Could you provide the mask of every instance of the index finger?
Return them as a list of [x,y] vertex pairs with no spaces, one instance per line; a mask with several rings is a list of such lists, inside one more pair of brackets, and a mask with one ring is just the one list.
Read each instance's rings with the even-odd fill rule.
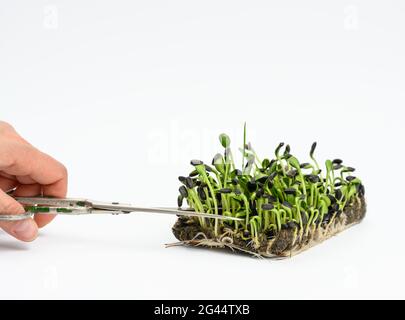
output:
[[[10,142],[1,145],[0,162],[0,170],[10,175],[18,177],[23,177],[28,180],[31,180],[29,185],[22,184],[18,186],[15,196],[35,196],[39,194],[54,197],[65,197],[67,192],[67,170],[61,163],[30,145],[22,142]],[[38,215],[34,218],[40,228],[49,223],[54,217],[54,215]]]
[[49,186],[46,191],[51,192],[50,196],[65,196],[67,185],[67,170],[61,163],[30,145],[25,143],[12,141],[1,144],[0,163],[0,170],[8,174],[15,176],[25,176],[30,178],[35,182],[46,187]]

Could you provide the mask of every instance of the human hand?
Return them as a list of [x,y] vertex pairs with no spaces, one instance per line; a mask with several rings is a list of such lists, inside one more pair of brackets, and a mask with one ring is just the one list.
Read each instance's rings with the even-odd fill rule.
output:
[[[42,195],[56,197],[65,197],[67,190],[67,170],[63,165],[48,155],[35,148],[26,141],[16,132],[12,126],[4,122],[0,121],[0,214],[22,214],[25,210],[21,205],[5,192],[9,190],[16,188],[13,194],[15,196],[35,196]],[[35,215],[34,219],[28,219],[20,221],[0,221],[0,228],[16,238],[23,241],[32,241],[37,237],[38,229],[48,224],[55,216],[42,214],[40,215]]]

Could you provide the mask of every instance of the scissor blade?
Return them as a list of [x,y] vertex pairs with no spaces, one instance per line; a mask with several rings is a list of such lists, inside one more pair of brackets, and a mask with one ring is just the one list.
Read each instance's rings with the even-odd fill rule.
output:
[[169,214],[183,216],[217,219],[226,220],[241,221],[244,219],[234,217],[198,212],[187,209],[162,208],[144,207],[135,206],[128,204],[123,204],[116,202],[102,202],[79,198],[66,198],[62,199],[41,197],[16,197],[15,199],[24,205],[27,205],[35,207],[39,206],[47,211],[34,211],[39,214],[44,213],[76,215],[87,214],[100,214],[104,213],[109,214],[114,213],[118,214],[123,213],[137,212]]
[[116,203],[91,202],[94,209],[98,209],[115,211],[130,212],[135,212],[156,213],[176,215],[185,216],[205,218],[214,218],[224,220],[229,220],[240,221],[244,219],[234,217],[212,214],[206,213],[202,213],[185,209],[186,210],[179,209],[163,208],[143,207],[127,205]]

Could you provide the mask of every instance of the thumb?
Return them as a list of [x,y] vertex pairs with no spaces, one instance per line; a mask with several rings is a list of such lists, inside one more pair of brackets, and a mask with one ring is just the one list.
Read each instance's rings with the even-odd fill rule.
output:
[[[19,221],[0,221],[0,227],[9,234],[18,239],[22,241],[29,242],[35,240],[37,236],[38,232],[38,227],[33,219],[27,219]],[[14,199],[5,193],[0,189],[0,214],[9,214],[7,215],[21,214],[25,212],[23,206]]]

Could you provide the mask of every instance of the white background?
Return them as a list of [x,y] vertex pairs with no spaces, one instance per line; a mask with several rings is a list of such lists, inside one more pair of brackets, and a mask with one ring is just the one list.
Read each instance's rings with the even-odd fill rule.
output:
[[366,187],[369,213],[363,223],[294,258],[281,261],[261,260],[220,251],[178,247],[165,249],[164,244],[177,241],[170,231],[176,217],[148,214],[96,217],[59,217],[41,233],[35,243],[23,244],[0,233],[0,298],[203,298],[267,299],[284,298],[405,298],[404,212],[403,191],[405,72],[405,3],[401,1],[297,1],[24,1],[0,0],[0,118],[13,124],[24,137],[65,164],[70,172],[69,195],[158,206],[176,205],[178,176],[190,172],[189,159],[200,158],[208,162],[220,148],[216,135],[222,132],[230,133],[234,147],[241,144],[243,122],[247,121],[249,139],[261,155],[271,155],[279,141],[288,142],[302,161],[306,160],[311,142],[319,141],[318,159],[340,157],[356,168]]

